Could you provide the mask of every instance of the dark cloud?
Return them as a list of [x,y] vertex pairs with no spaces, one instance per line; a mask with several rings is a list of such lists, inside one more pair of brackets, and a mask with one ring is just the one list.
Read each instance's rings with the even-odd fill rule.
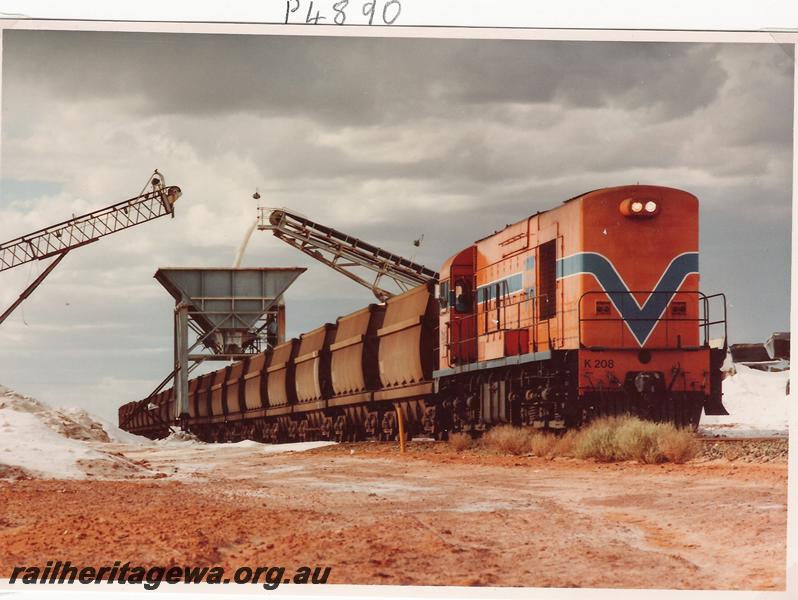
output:
[[372,124],[405,121],[423,113],[449,114],[461,104],[519,103],[524,104],[556,103],[576,107],[614,106],[658,112],[667,117],[689,114],[712,101],[726,75],[716,59],[718,45],[598,42],[588,44],[542,41],[407,39],[85,32],[8,31],[5,37],[6,48],[16,58],[6,66],[9,78],[35,82],[45,90],[73,97],[104,97],[128,103],[142,113],[227,113],[243,111],[274,115],[299,114],[337,123]]

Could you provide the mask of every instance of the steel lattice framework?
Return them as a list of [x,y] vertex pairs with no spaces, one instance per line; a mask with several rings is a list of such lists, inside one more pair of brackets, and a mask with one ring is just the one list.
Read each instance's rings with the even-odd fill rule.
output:
[[24,290],[16,301],[0,315],[1,325],[23,301],[33,292],[72,249],[91,243],[106,235],[167,215],[174,217],[174,204],[181,195],[180,187],[166,187],[163,177],[156,169],[144,188],[151,187],[149,192],[142,191],[139,196],[25,235],[0,245],[0,272],[5,271],[35,260],[54,258],[41,274]]
[[[258,230],[270,230],[278,238],[306,254],[371,290],[380,301],[384,301],[396,294],[381,286],[383,278],[390,280],[402,291],[433,281],[437,281],[438,273],[424,266],[365,242],[357,238],[320,224],[284,209],[276,209],[261,207],[259,211]],[[375,279],[371,282],[352,270],[359,267],[367,269],[375,273]]]
[[31,261],[44,259],[58,255],[80,246],[90,243],[106,235],[167,215],[174,216],[173,205],[180,193],[179,187],[164,187],[162,178],[154,177],[152,181],[152,190],[136,197],[40,230],[0,244],[0,272],[13,268]]

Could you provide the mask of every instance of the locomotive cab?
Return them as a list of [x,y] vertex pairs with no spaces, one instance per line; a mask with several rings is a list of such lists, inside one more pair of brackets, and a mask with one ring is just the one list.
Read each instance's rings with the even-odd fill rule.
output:
[[475,278],[475,262],[476,248],[472,246],[452,257],[446,262],[441,270],[438,288],[438,297],[440,313],[439,326],[439,336],[440,360],[449,366],[467,364],[477,360],[477,334],[474,298]]

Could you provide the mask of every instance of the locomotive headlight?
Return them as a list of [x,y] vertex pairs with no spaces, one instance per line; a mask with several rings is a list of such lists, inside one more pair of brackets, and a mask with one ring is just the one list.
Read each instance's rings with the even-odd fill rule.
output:
[[653,217],[659,213],[659,205],[655,200],[634,198],[627,198],[620,202],[619,208],[620,212],[626,217],[643,218]]

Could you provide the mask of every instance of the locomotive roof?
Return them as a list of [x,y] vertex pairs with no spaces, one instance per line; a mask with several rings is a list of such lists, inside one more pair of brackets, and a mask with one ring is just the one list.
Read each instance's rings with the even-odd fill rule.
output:
[[[641,187],[640,183],[626,185],[598,188],[597,188],[584,192],[562,201],[562,204],[566,204],[573,201],[594,193],[607,191],[627,187]],[[515,223],[507,224],[502,228],[494,231],[494,232],[476,240],[475,240],[474,244],[485,240],[522,221],[516,221]],[[558,207],[555,207],[541,211],[538,211],[522,220],[525,220],[554,210]],[[653,186],[646,184],[642,184],[642,186],[649,187],[665,187],[663,186]]]
[[[516,221],[515,223],[507,224],[502,228],[494,231],[494,232],[476,240],[475,243],[483,241],[522,221]],[[565,204],[594,192],[606,190],[614,188],[598,188],[577,195],[561,202]],[[547,210],[538,211],[531,215],[522,219],[524,220],[549,212],[557,208],[557,207],[546,209]]]

